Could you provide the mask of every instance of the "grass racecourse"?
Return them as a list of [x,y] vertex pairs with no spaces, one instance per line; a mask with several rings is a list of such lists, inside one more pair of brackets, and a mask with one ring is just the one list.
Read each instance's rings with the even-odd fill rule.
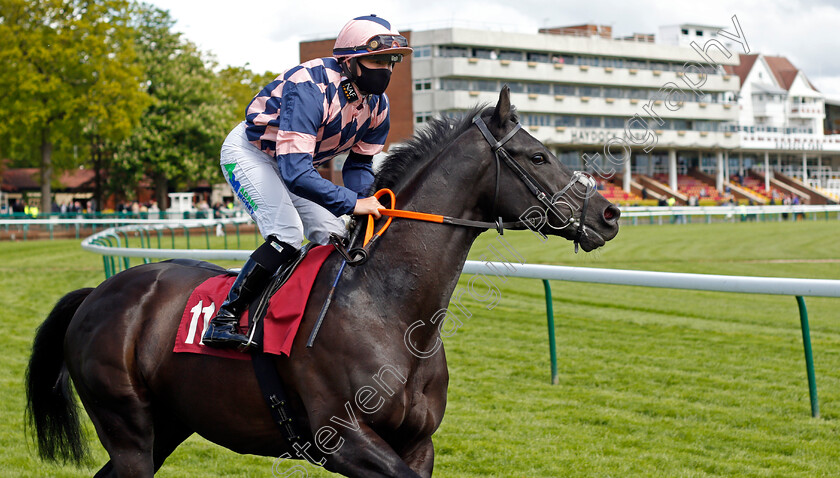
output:
[[[463,302],[473,315],[445,344],[451,376],[446,417],[436,436],[436,477],[840,477],[840,299],[807,298],[822,418],[811,418],[797,306],[794,297],[732,294],[553,282],[560,384],[551,386],[542,283],[537,280],[511,279],[500,284],[501,300],[492,310],[469,298]],[[723,274],[840,279],[840,221],[733,223],[624,227],[616,239],[598,252],[574,255],[571,243],[555,239],[543,245],[528,232],[504,235],[528,263],[548,263],[594,267]],[[69,290],[98,284],[104,277],[101,257],[82,251],[77,240],[0,243],[0,302],[3,306],[0,353],[0,476],[55,477],[91,476],[107,459],[88,421],[87,430],[94,456],[90,469],[41,464],[24,434],[24,373],[34,332],[57,300]],[[272,477],[272,458],[239,456],[194,435],[169,458],[158,477],[201,476]],[[486,234],[473,247],[472,258],[479,259],[496,234]],[[308,465],[308,476],[334,476]]]

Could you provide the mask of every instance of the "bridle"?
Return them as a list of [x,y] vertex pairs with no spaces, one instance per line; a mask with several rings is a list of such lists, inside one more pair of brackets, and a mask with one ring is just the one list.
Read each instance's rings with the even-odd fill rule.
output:
[[[477,221],[441,215],[394,209],[395,199],[394,193],[387,189],[377,191],[374,195],[378,199],[387,194],[391,200],[392,209],[381,209],[380,213],[388,218],[386,222],[378,231],[374,232],[373,218],[369,217],[363,246],[347,250],[343,239],[335,235],[331,236],[331,242],[349,265],[356,266],[367,261],[370,247],[386,230],[394,217],[452,225],[485,229],[496,229],[501,236],[505,229],[517,230],[527,228],[526,222],[522,220],[511,222],[504,222],[497,212],[501,171],[501,163],[507,165],[544,207],[546,213],[545,224],[554,229],[561,230],[571,226],[577,228],[574,240],[575,252],[578,252],[579,243],[585,232],[584,224],[590,196],[595,192],[595,181],[589,176],[579,171],[574,172],[569,182],[558,192],[551,194],[534,178],[512,158],[503,146],[514,137],[521,128],[521,124],[516,122],[515,127],[498,141],[489,130],[483,119],[477,114],[472,120],[489,144],[494,155],[496,168],[496,174],[493,204],[493,216],[498,218],[495,222]],[[573,211],[565,224],[556,227],[548,222],[549,211],[558,218],[565,219],[564,215],[557,206],[567,192],[579,181],[586,189],[580,217],[575,220]],[[545,238],[545,234],[536,229],[528,228],[536,231]],[[571,212],[573,209],[569,203],[565,202]],[[529,224],[533,226],[533,222],[529,220]]]
[[[575,221],[573,212],[566,224],[555,229],[564,229],[568,226],[578,226],[574,240],[575,252],[577,252],[580,240],[584,233],[584,224],[590,198],[595,189],[595,182],[590,176],[578,171],[574,172],[570,182],[557,193],[550,195],[547,190],[508,154],[503,145],[513,138],[521,128],[521,123],[516,122],[514,128],[498,141],[489,130],[479,113],[475,115],[472,121],[477,127],[489,144],[494,155],[496,167],[496,177],[493,204],[493,217],[497,217],[497,204],[499,192],[500,176],[500,162],[504,162],[525,185],[529,190],[546,209],[547,214],[550,210],[557,218],[564,218],[563,214],[556,205],[562,198],[577,182],[581,182],[586,188],[583,205],[579,219]],[[497,222],[500,234],[502,234],[502,220],[500,216]],[[525,224],[521,221],[518,222],[519,229]],[[543,232],[537,231],[544,237]],[[546,213],[546,224],[548,222]]]

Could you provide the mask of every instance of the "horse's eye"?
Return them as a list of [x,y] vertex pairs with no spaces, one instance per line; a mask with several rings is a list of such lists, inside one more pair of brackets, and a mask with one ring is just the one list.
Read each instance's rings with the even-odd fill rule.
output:
[[536,165],[538,165],[543,164],[547,162],[547,160],[544,154],[542,153],[537,153],[531,157],[531,161]]

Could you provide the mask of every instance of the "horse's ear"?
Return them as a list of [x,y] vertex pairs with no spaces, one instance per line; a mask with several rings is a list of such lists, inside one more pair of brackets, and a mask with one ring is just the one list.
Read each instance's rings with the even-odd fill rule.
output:
[[507,122],[511,115],[510,98],[510,90],[506,83],[500,93],[499,100],[495,108],[492,119],[499,127],[503,126]]

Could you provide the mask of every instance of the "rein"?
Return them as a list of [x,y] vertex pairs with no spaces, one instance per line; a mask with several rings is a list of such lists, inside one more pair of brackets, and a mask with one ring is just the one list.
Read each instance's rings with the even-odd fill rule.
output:
[[[490,145],[495,158],[496,168],[496,175],[492,214],[496,217],[501,170],[500,163],[504,162],[525,185],[543,206],[559,218],[564,217],[557,205],[561,197],[579,181],[587,187],[580,218],[576,221],[573,216],[565,225],[555,229],[563,229],[570,225],[578,227],[574,240],[575,252],[578,252],[579,243],[584,233],[584,224],[590,196],[594,190],[594,180],[580,172],[575,172],[569,183],[558,192],[552,195],[509,155],[503,146],[521,129],[521,124],[517,122],[514,128],[498,141],[489,130],[479,114],[473,118],[473,122]],[[379,199],[387,194],[392,208],[379,210],[380,214],[389,218],[379,229],[375,231],[373,217],[369,214],[362,246],[347,250],[342,239],[337,236],[331,236],[331,242],[348,265],[357,266],[367,261],[371,247],[388,228],[394,217],[433,223],[485,229],[494,228],[502,236],[505,229],[522,229],[525,225],[524,221],[504,222],[500,216],[495,222],[476,221],[442,215],[404,210],[394,208],[396,201],[395,194],[389,189],[380,189],[373,196]]]

